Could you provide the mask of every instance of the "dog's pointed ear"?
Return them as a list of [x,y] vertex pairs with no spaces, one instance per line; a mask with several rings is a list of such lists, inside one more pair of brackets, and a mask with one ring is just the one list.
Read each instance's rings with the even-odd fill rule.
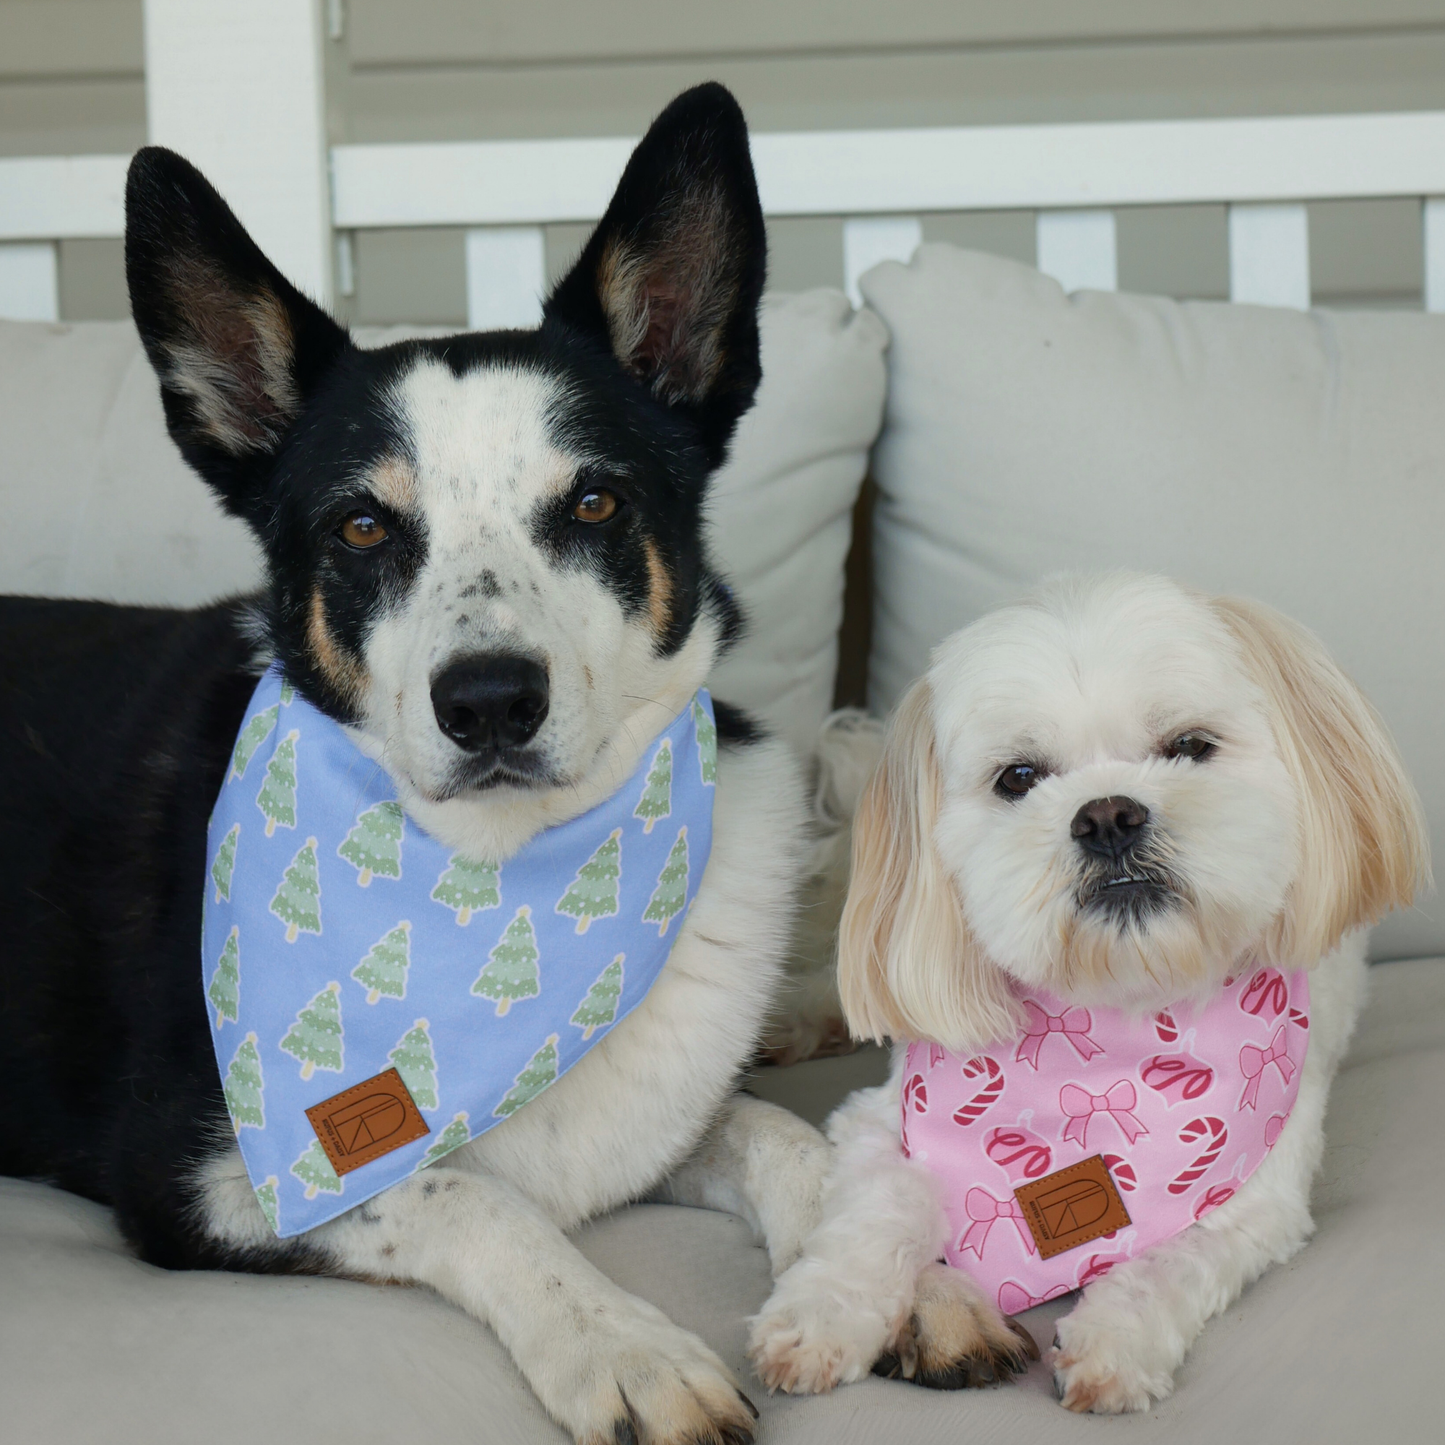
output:
[[632,154],[607,211],[569,275],[561,281],[546,304],[545,317],[595,337],[663,403],[690,417],[714,466],[720,462],[737,421],[751,403],[760,377],[757,311],[765,274],[766,238],[742,111],[726,88],[710,82],[683,93],[660,114]]
[[225,202],[195,167],[171,151],[151,145],[136,153],[127,177],[125,259],[132,312],[145,349],[159,378],[169,431],[184,456],[239,514],[250,515],[255,501],[246,491],[256,481],[257,463],[271,456],[313,389],[351,343],[346,331],[288,282],[260,251]]
[[1005,976],[985,957],[968,927],[956,887],[939,854],[935,837],[944,792],[936,752],[931,690],[925,678],[912,685],[890,723],[881,763],[868,785],[854,820],[852,871],[839,931],[838,973],[841,1002],[852,1034],[861,1040],[930,1040],[958,1050],[969,1050],[1012,1035],[1017,1026],[1017,1007]]
[[1270,960],[1288,968],[1308,967],[1335,948],[1347,932],[1372,924],[1394,907],[1407,906],[1430,879],[1429,836],[1420,802],[1383,720],[1356,686],[1341,672],[1317,637],[1301,625],[1260,604],[1235,598],[1216,598],[1212,605],[1237,641],[1270,706],[1277,746],[1297,791],[1299,810],[1299,863],[1288,901],[1264,946]]

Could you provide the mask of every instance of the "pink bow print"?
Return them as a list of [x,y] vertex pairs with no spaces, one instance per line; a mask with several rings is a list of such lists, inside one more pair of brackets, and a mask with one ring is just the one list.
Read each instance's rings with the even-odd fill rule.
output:
[[1027,1021],[1026,1031],[1016,1053],[1016,1060],[1027,1062],[1036,1069],[1042,1044],[1050,1035],[1059,1034],[1067,1040],[1085,1062],[1106,1051],[1087,1034],[1093,1022],[1089,1011],[1081,1007],[1071,1007],[1059,1015],[1051,1015],[1032,999],[1023,999],[1022,1005]]
[[1289,1055],[1286,1025],[1281,1024],[1266,1050],[1247,1044],[1241,1048],[1239,1059],[1241,1070],[1247,1080],[1237,1108],[1255,1108],[1263,1072],[1271,1063],[1277,1068],[1284,1083],[1288,1085],[1294,1074],[1296,1066]]
[[1132,1145],[1139,1136],[1150,1132],[1132,1112],[1137,1102],[1136,1092],[1129,1080],[1119,1080],[1102,1095],[1092,1095],[1077,1084],[1066,1084],[1060,1091],[1060,1108],[1070,1118],[1062,1133],[1062,1139],[1077,1141],[1081,1147],[1087,1147],[1087,1131],[1094,1114],[1107,1113]]
[[1039,1297],[1031,1296],[1024,1287],[1014,1280],[1006,1280],[1000,1286],[998,1293],[998,1306],[1005,1315],[1014,1315],[1070,1292],[1071,1285],[1058,1285]]
[[1000,1219],[1011,1219],[1030,1256],[1036,1252],[1034,1242],[1018,1204],[1014,1199],[998,1200],[981,1188],[971,1187],[965,1195],[965,1208],[971,1222],[960,1243],[959,1250],[971,1250],[982,1260],[988,1236],[995,1222]]

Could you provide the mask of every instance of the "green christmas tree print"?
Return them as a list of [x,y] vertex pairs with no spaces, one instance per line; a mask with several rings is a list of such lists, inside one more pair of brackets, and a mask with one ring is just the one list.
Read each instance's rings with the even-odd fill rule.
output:
[[535,932],[530,920],[530,907],[524,904],[518,910],[489,955],[489,959],[472,986],[472,994],[497,1001],[497,1017],[505,1016],[514,1001],[535,996],[539,993],[538,954]]
[[500,906],[499,868],[493,863],[468,859],[459,853],[450,858],[448,867],[439,878],[430,897],[455,911],[457,924],[464,927],[468,924],[473,913]]
[[275,751],[268,765],[263,783],[256,799],[256,804],[267,820],[265,832],[268,837],[273,835],[277,825],[294,829],[296,822],[296,743],[300,733],[294,729],[289,732]]
[[397,1070],[418,1108],[432,1110],[438,1107],[437,1085],[435,1060],[427,1019],[417,1019],[412,1029],[404,1034],[388,1057]]
[[273,705],[253,717],[239,736],[233,751],[231,776],[238,779],[243,778],[252,758],[259,747],[276,727],[279,713],[279,705]]
[[263,1098],[264,1084],[260,1059],[256,1046],[257,1036],[251,1031],[239,1044],[228,1068],[223,1084],[223,1094],[237,1136],[243,1126],[264,1129],[265,1125]]
[[401,879],[401,847],[404,825],[404,815],[400,804],[394,801],[384,801],[364,811],[337,850],[338,855],[358,869],[357,885],[367,887],[374,876],[395,879]]
[[691,707],[698,748],[701,779],[704,785],[716,785],[717,746],[717,735],[715,722],[708,714],[698,698],[694,696]]
[[322,932],[319,907],[320,891],[315,837],[310,837],[294,856],[284,873],[282,881],[269,905],[270,911],[287,926],[286,942],[295,943],[299,930],[318,935]]
[[343,1189],[342,1181],[335,1172],[319,1141],[313,1140],[307,1149],[290,1167],[290,1172],[306,1185],[305,1196],[307,1200],[314,1199],[319,1189],[340,1195]]
[[632,815],[644,819],[644,833],[650,833],[655,823],[671,814],[672,751],[670,739],[664,738],[657,750],[647,776],[643,792]]
[[238,1022],[239,988],[239,928],[233,925],[207,990],[207,997],[217,1011],[217,1030],[221,1028],[226,1017]]
[[680,830],[658,879],[656,887],[643,914],[643,921],[658,922],[660,936],[665,935],[672,919],[683,909],[688,881],[688,858],[687,829],[685,824]]
[[295,1021],[279,1044],[280,1050],[292,1054],[302,1065],[300,1077],[304,1081],[311,1078],[316,1068],[337,1072],[342,1071],[344,1047],[340,1002],[340,985],[333,980],[298,1013]]
[[493,1111],[494,1117],[506,1118],[531,1101],[557,1079],[558,1062],[557,1045],[559,1035],[551,1034],[525,1067],[515,1078],[513,1087]]
[[557,913],[577,918],[576,932],[583,935],[595,918],[614,915],[618,912],[618,894],[620,873],[621,829],[615,829],[578,871],[573,882],[555,908]]
[[215,888],[215,900],[218,904],[224,900],[229,901],[240,827],[239,823],[233,825],[221,842],[209,872]]
[[590,1039],[597,1028],[609,1025],[615,1021],[617,1006],[624,980],[624,954],[619,953],[602,971],[570,1019],[572,1025],[582,1028],[584,1041]]
[[283,679],[279,696],[279,706],[286,706],[290,705],[294,699],[294,689],[288,680]]
[[407,973],[410,964],[409,937],[411,926],[410,921],[402,921],[374,945],[350,975],[369,991],[366,1000],[367,1004],[375,1004],[382,994],[399,999],[405,998]]
[[467,1112],[458,1112],[437,1140],[426,1152],[418,1167],[425,1167],[469,1142],[470,1136],[468,1126],[469,1116]]
[[262,1210],[273,1233],[279,1232],[279,1212],[277,1196],[277,1189],[279,1182],[276,1176],[270,1175],[254,1192]]

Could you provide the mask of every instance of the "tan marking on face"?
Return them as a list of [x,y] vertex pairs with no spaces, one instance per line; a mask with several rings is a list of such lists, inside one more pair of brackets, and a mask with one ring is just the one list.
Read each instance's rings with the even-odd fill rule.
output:
[[339,693],[352,702],[360,702],[367,685],[367,675],[359,662],[341,647],[331,635],[321,589],[318,583],[312,593],[307,633],[313,657],[319,670]]
[[650,538],[644,540],[643,547],[649,578],[648,611],[653,630],[659,639],[665,637],[672,621],[673,581],[655,541]]
[[400,457],[390,456],[380,460],[366,479],[376,498],[398,513],[414,513],[420,510],[419,482],[410,463]]

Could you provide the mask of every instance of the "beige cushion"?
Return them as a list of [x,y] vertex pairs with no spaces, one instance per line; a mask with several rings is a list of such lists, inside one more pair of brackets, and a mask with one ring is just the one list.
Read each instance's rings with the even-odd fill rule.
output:
[[[227,516],[180,459],[165,432],[156,383],[131,323],[45,324],[0,322],[0,487],[8,522],[0,531],[0,591],[191,606],[253,586],[260,573],[259,552],[244,526]],[[714,492],[712,513],[716,552],[751,620],[750,634],[719,671],[715,684],[726,699],[754,710],[801,747],[807,747],[832,702],[850,516],[883,412],[885,330],[874,315],[853,313],[841,292],[822,290],[766,299],[761,317],[765,379]],[[395,330],[360,329],[357,340],[372,346],[408,333]]]
[[[1312,313],[1086,292],[1067,297],[1057,283],[1025,265],[944,245],[925,245],[909,267],[887,262],[866,274],[862,292],[890,329],[888,413],[873,468],[880,490],[874,545],[876,606],[870,696],[875,709],[889,708],[940,638],[1055,571],[1122,567],[1160,571],[1210,591],[1245,593],[1271,603],[1313,627],[1383,711],[1423,795],[1436,839],[1445,838],[1445,751],[1439,744],[1445,703],[1445,318],[1418,314]],[[1445,907],[1428,900],[1376,930],[1373,946],[1380,958],[1445,951]]]
[[[1181,1369],[1175,1396],[1145,1415],[1083,1422],[1058,1406],[1042,1365],[1008,1388],[951,1395],[875,1378],[818,1399],[767,1398],[743,1357],[747,1319],[769,1292],[766,1257],[732,1215],[657,1206],[628,1208],[581,1231],[577,1243],[599,1268],[700,1334],[734,1366],[762,1413],[759,1445],[835,1445],[844,1441],[947,1445],[969,1440],[1071,1445],[1104,1431],[1111,1442],[1309,1441],[1317,1445],[1438,1438],[1435,1372],[1445,1341],[1437,1303],[1445,1262],[1438,1203],[1445,1188],[1445,967],[1440,959],[1378,966],[1359,1035],[1331,1098],[1323,1172],[1314,1196],[1318,1236],[1291,1264],[1271,1271],[1203,1335]],[[565,1445],[492,1335],[425,1290],[378,1287],[344,1281],[162,1272],[128,1256],[105,1209],[40,1185],[0,1179],[0,1386],[5,1438],[59,1445],[254,1445],[259,1440],[337,1442],[424,1440],[430,1445]],[[876,1051],[762,1074],[760,1092],[825,1109],[853,1084],[877,1078],[882,1059]],[[1044,1347],[1068,1298],[1023,1316]]]

